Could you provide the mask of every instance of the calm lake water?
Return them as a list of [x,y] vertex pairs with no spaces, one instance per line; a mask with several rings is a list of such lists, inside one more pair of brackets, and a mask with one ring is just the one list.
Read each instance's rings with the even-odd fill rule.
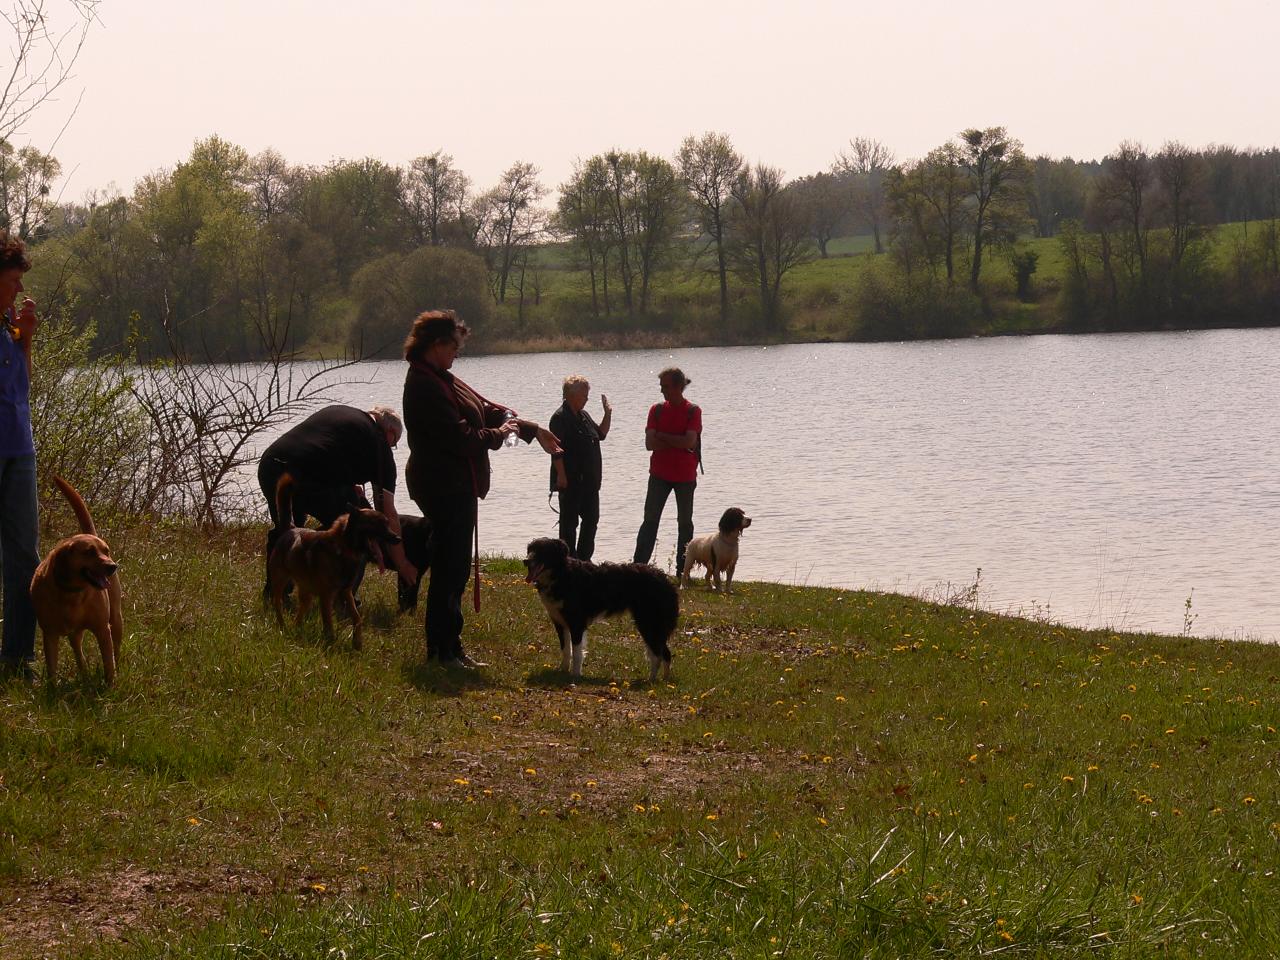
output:
[[[591,412],[599,419],[601,391],[614,405],[613,429],[604,445],[605,479],[596,560],[630,560],[642,512],[648,456],[642,444],[647,409],[658,400],[657,372],[675,363],[694,380],[686,395],[704,409],[704,473],[694,502],[697,532],[711,532],[724,508],[741,505],[755,520],[743,543],[737,578],[944,595],[972,583],[981,567],[980,600],[987,609],[1044,616],[1076,625],[1181,632],[1189,595],[1194,634],[1280,639],[1280,544],[1280,457],[1275,420],[1280,404],[1280,330],[983,339],[901,344],[845,344],[459,358],[454,371],[483,394],[545,424],[559,404],[561,378],[577,372],[592,380]],[[536,445],[493,452],[494,483],[480,514],[481,552],[521,555],[529,538],[555,534],[556,518],[548,505],[548,459]],[[404,366],[390,362],[361,365],[335,396],[351,404],[400,406]],[[669,501],[654,562],[674,564],[675,499]],[[400,509],[418,512],[401,491]]]

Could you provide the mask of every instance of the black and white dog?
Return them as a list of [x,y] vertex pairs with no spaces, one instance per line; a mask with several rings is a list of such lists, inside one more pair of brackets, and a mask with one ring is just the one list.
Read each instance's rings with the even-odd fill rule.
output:
[[432,547],[430,521],[422,517],[402,514],[399,517],[401,531],[402,547],[409,562],[418,572],[418,580],[412,587],[397,575],[399,608],[401,613],[416,610],[420,589],[431,565]]
[[739,552],[739,541],[744,530],[753,522],[739,507],[731,507],[724,512],[719,522],[719,529],[716,534],[692,539],[687,546],[684,567],[682,574],[682,585],[688,587],[695,563],[706,567],[706,579],[713,580],[713,589],[720,590],[722,572],[726,575],[725,592],[732,593],[732,583]]
[[562,669],[580,678],[586,649],[585,636],[587,627],[595,620],[629,610],[647,649],[650,682],[655,681],[661,666],[664,679],[670,679],[671,665],[670,638],[675,629],[679,614],[679,597],[676,589],[662,572],[648,564],[583,562],[570,557],[567,545],[560,539],[540,538],[529,543],[525,562],[527,569],[526,581],[535,586],[559,637],[562,656]]

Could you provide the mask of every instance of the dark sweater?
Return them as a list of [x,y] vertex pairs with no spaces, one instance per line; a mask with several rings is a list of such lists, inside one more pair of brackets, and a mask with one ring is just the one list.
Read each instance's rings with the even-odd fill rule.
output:
[[299,480],[322,486],[351,486],[371,483],[390,493],[396,489],[396,468],[393,456],[382,429],[366,411],[344,405],[331,405],[318,411],[276,439],[263,453],[263,459],[275,459],[297,474]]

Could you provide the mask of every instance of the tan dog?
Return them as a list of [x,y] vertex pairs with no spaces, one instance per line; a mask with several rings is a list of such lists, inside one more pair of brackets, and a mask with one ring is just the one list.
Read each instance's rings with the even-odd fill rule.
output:
[[358,650],[362,648],[362,622],[353,591],[357,577],[372,560],[382,571],[385,567],[381,545],[395,545],[402,541],[392,531],[386,517],[372,509],[354,509],[338,518],[324,531],[292,526],[292,495],[295,479],[288,473],[282,475],[276,488],[280,533],[268,559],[269,584],[278,622],[283,626],[284,597],[289,584],[296,584],[298,593],[296,621],[300,625],[308,612],[312,599],[318,599],[326,638],[334,639],[333,612],[336,599],[342,599],[349,611],[353,627],[353,647]]
[[78,520],[81,532],[58,543],[38,566],[30,585],[30,595],[42,633],[47,682],[51,684],[56,680],[59,640],[67,636],[82,677],[89,672],[80,641],[85,630],[89,630],[97,637],[107,685],[114,683],[123,637],[120,580],[108,544],[98,536],[88,509],[77,491],[61,477],[54,476],[53,480],[69,502]]
[[682,587],[688,587],[693,566],[698,563],[706,568],[706,580],[714,579],[713,588],[719,591],[721,584],[721,573],[726,575],[725,592],[732,593],[732,583],[739,551],[739,541],[743,532],[753,522],[740,508],[732,507],[725,511],[719,522],[719,529],[716,534],[692,539],[687,546],[684,567],[682,574]]

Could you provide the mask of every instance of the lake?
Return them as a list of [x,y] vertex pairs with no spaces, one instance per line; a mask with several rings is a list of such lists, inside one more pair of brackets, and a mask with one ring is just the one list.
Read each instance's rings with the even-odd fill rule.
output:
[[[604,445],[605,476],[596,560],[630,560],[642,512],[648,459],[642,440],[648,407],[659,400],[657,373],[678,364],[693,381],[686,395],[704,409],[704,472],[694,501],[697,533],[711,532],[724,508],[740,505],[755,520],[742,543],[739,580],[894,590],[941,598],[972,585],[980,567],[979,595],[983,607],[1083,626],[1182,633],[1190,597],[1191,633],[1272,640],[1280,638],[1280,601],[1273,589],[1280,562],[1280,458],[1275,427],[1280,401],[1280,329],[981,339],[887,344],[846,344],[460,357],[453,371],[483,394],[545,425],[560,402],[562,377],[575,372],[592,380],[591,413],[599,420],[602,391],[614,405],[613,429]],[[535,445],[493,452],[493,489],[479,512],[481,552],[520,555],[529,539],[556,533],[556,517],[548,504],[548,457]],[[334,395],[344,403],[400,407],[404,365],[389,362],[358,365]],[[670,499],[653,560],[670,568],[675,560],[675,498]],[[400,509],[417,512],[401,491]]]

